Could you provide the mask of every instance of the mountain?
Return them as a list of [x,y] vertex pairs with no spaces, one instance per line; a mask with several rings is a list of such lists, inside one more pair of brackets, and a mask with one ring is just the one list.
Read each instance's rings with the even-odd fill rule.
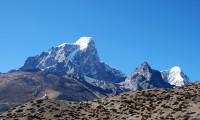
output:
[[41,54],[31,57],[30,57],[26,60],[24,65],[20,68],[20,70],[24,70],[39,69],[50,72],[55,73],[61,76],[64,76],[68,74],[79,73],[87,77],[105,81],[112,83],[117,83],[123,81],[126,77],[121,71],[111,67],[103,62],[100,61],[95,45],[94,40],[90,37],[81,37],[77,42],[73,43],[65,43],[61,45],[54,47],[50,49],[46,52],[42,52]]
[[35,100],[31,102],[24,104],[4,113],[0,113],[0,119],[5,120],[11,120],[15,119],[24,120],[42,119],[55,120],[98,120],[96,119],[103,120],[157,120],[155,119],[162,120],[199,120],[200,116],[200,109],[199,111],[200,103],[200,97],[198,93],[200,93],[200,83],[193,83],[193,84],[185,86],[178,87],[173,89],[163,89],[145,90],[132,92],[128,92],[113,96],[104,97],[104,98],[92,101],[84,102],[67,102],[44,99]]
[[160,72],[156,70],[152,69],[151,68],[148,64],[149,63],[145,62],[138,68],[137,67],[135,71],[131,73],[131,75],[126,78],[125,81],[120,83],[121,87],[126,89],[129,90],[134,90],[132,91],[147,89],[164,88],[172,88],[172,85],[171,85],[163,80],[163,79]]
[[0,111],[4,111],[21,104],[32,101],[36,99],[40,98],[46,94],[51,99],[59,100],[74,101],[86,101],[98,98],[98,95],[102,95],[100,90],[98,91],[95,87],[95,91],[91,86],[87,89],[87,85],[83,85],[80,81],[79,83],[80,78],[72,77],[67,77],[65,78],[52,74],[42,71],[36,70],[34,71],[20,71],[4,74],[0,74]]
[[167,82],[171,84],[171,85],[180,86],[191,83],[189,77],[185,74],[184,73],[181,69],[180,67],[176,66],[168,70],[166,70],[161,72],[162,74],[163,79]]
[[111,94],[117,94],[123,92],[115,83],[121,82],[125,79],[125,75],[120,71],[111,67],[103,62],[101,62],[98,56],[93,39],[90,37],[82,37],[75,43],[65,43],[61,45],[52,48],[47,51],[32,57],[30,57],[26,60],[24,65],[18,70],[12,70],[4,74],[0,74],[0,111],[4,111],[9,109],[17,105],[37,99],[41,97],[46,94],[50,97],[50,99],[70,101],[86,101],[102,97]]
[[94,79],[86,77],[85,76],[85,80],[92,85],[100,88],[103,89],[105,94],[118,94],[124,92],[124,89],[120,88],[120,86],[116,83],[112,83],[104,81]]

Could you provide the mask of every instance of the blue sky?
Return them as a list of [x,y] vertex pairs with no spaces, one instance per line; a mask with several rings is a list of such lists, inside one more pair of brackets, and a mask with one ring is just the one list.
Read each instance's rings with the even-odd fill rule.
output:
[[27,57],[35,55],[52,47],[67,42],[73,43],[82,36],[91,36],[95,41],[101,60],[121,70],[128,75],[138,66],[146,60],[154,69],[163,70],[168,69],[176,65],[181,67],[185,73],[189,76],[192,81],[200,80],[200,46],[200,0],[115,0],[0,0],[0,53],[1,57],[0,64],[0,72],[5,72],[11,69],[16,69],[22,66]]

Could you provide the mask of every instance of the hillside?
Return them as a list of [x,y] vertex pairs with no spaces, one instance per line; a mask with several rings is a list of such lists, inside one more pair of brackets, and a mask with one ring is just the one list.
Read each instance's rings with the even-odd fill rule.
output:
[[87,102],[69,102],[49,100],[41,99],[33,101],[17,107],[10,111],[2,113],[0,116],[0,119],[12,120],[13,119],[55,119],[80,120],[78,119],[85,120],[101,120],[106,119],[131,120],[136,119],[134,120],[159,119],[157,120],[164,119],[168,119],[175,120],[179,119],[183,120],[184,119],[188,119],[195,120],[200,119],[200,83],[194,83],[189,85],[175,88],[173,89],[156,89],[139,91],[123,93],[116,96],[105,97],[101,99],[96,100]]
[[46,94],[47,95],[52,99],[58,100],[79,101],[83,101],[95,99],[98,97],[94,94],[96,94],[94,90],[92,91],[85,86],[87,85],[82,85],[77,79],[72,77],[64,78],[56,75],[41,71],[16,71],[16,72],[5,74],[0,74],[0,111],[4,111],[9,109],[15,106],[23,104],[40,98]]

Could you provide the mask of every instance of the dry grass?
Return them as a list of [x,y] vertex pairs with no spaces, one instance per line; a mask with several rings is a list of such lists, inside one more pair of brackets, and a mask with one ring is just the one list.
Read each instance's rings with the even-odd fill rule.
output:
[[192,120],[196,120],[200,119],[200,83],[196,83],[187,86],[183,86],[178,88],[172,89],[164,89],[148,90],[132,92],[125,93],[115,96],[106,97],[101,99],[96,100],[87,102],[69,102],[49,100],[36,100],[32,102],[23,105],[15,108],[11,111],[5,112],[0,115],[0,119],[11,120],[17,119],[21,120],[34,119],[50,119],[65,120],[63,119],[72,120],[134,120],[155,120],[165,119],[172,120],[188,120],[188,119]]

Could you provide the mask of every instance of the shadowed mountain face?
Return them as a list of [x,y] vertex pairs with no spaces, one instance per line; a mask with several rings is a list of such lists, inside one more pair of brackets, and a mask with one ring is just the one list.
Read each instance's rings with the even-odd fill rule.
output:
[[103,62],[100,61],[94,42],[92,38],[90,37],[81,37],[76,43],[72,44],[66,43],[56,47],[51,48],[51,49],[36,56],[28,58],[25,63],[20,69],[20,70],[24,70],[37,69],[37,68],[63,76],[68,74],[79,73],[80,73],[85,76],[99,80],[101,80],[113,83],[120,82],[124,80],[125,79],[125,75],[120,71],[113,68]]
[[36,119],[48,119],[59,120],[57,119],[66,120],[75,120],[73,119],[82,120],[142,120],[157,120],[155,119],[164,120],[199,120],[200,116],[200,110],[199,112],[200,102],[200,83],[197,83],[189,85],[180,87],[173,89],[162,89],[146,90],[131,92],[123,93],[119,95],[115,96],[105,97],[101,99],[96,100],[87,102],[67,102],[50,100],[42,99],[33,101],[17,107],[10,111],[6,112],[0,114],[0,119],[12,120],[15,119],[25,119],[29,120]]
[[173,86],[163,80],[163,79],[160,72],[156,70],[151,69],[151,68],[148,64],[147,62],[144,62],[141,66],[134,71],[129,77],[127,77],[125,81],[121,83],[120,84],[126,89],[135,91],[136,90],[150,89],[161,88],[172,88]]
[[59,77],[59,76],[40,71],[33,71],[31,72],[16,72],[5,74],[0,74],[0,111],[3,111],[15,106],[18,105],[40,98],[46,94],[47,95],[52,99],[60,100],[75,101],[84,101],[91,100],[97,98],[96,94],[95,96],[95,91],[91,92],[87,87],[82,85],[78,80],[71,77],[65,78]]

